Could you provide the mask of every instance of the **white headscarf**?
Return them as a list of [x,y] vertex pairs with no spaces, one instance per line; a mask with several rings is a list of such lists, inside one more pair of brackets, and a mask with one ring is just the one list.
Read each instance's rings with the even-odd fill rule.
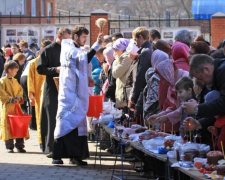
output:
[[151,62],[153,69],[156,69],[157,65],[161,62],[166,60],[169,59],[169,55],[166,53],[162,51],[157,49],[158,50],[156,50],[152,53]]

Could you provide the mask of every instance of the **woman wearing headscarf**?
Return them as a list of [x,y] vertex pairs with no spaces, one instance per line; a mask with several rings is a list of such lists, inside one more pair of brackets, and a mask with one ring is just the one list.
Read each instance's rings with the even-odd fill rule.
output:
[[152,67],[150,67],[147,71],[145,75],[146,82],[147,84],[144,90],[143,102],[144,118],[146,121],[152,115],[158,113],[159,109],[159,95],[160,97],[159,90],[159,86],[160,80],[159,76],[155,71],[156,66],[161,62],[169,58],[168,54],[160,50],[155,50],[152,55],[151,59]]
[[116,84],[116,80],[117,79],[113,78],[112,73],[112,66],[115,59],[114,56],[114,52],[112,47],[108,47],[103,51],[103,55],[104,55],[108,71],[107,70],[107,74],[106,72],[108,78],[107,79],[104,85],[103,86],[103,91],[106,97],[107,99],[108,97],[111,101],[115,102],[115,96]]
[[[171,104],[168,100],[167,98],[167,94],[164,92],[167,92],[170,84],[169,83],[169,82],[164,79],[165,78],[160,77],[160,74],[156,73],[158,74],[160,78],[158,93],[158,98],[160,110],[164,110],[168,108]],[[168,59],[169,59],[169,55],[164,52],[160,50],[155,50],[152,55],[152,59],[151,60],[152,66],[155,72],[157,72],[156,68],[160,62],[164,61]]]
[[190,45],[192,41],[192,37],[190,31],[186,30],[187,29],[183,29],[178,31],[177,31],[175,35],[175,41],[177,42],[181,42],[187,45],[187,46],[191,46]]
[[[118,108],[122,108],[127,107],[127,105],[126,98],[124,93],[124,89],[128,75],[127,73],[129,70],[132,63],[132,62],[129,57],[129,55],[126,51],[127,46],[128,48],[129,40],[124,38],[119,38],[121,39],[118,39],[114,42],[113,47],[115,60],[112,67],[112,75],[115,79],[116,77],[116,91],[115,95],[116,101],[116,107]],[[127,97],[129,96],[127,95],[126,95]]]
[[176,68],[181,69],[188,71],[189,71],[189,60],[188,60],[190,48],[185,44],[181,42],[177,41],[173,44],[172,49],[172,55],[174,64]]
[[[164,100],[166,102],[168,102],[168,106],[162,109],[163,111],[150,117],[150,121],[153,122],[164,122],[166,118],[170,119],[175,118],[177,117],[177,113],[180,113],[176,111],[178,102],[176,95],[175,86],[176,82],[181,78],[185,76],[188,76],[189,74],[188,72],[181,69],[177,69],[174,65],[172,61],[168,58],[161,62],[156,66],[156,71],[160,77],[160,84],[161,82],[162,81],[166,81],[169,85],[167,91],[160,92],[160,89],[159,91],[159,95],[163,94],[167,94]],[[179,126],[179,124],[172,125],[168,120],[167,122],[163,124],[164,125],[160,128],[168,132],[171,132],[172,128],[174,130],[178,130]]]

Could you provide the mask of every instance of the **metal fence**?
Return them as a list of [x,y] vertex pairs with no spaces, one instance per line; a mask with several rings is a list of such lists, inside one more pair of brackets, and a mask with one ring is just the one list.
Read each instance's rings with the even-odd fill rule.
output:
[[109,22],[110,32],[111,33],[117,32],[121,32],[124,29],[131,29],[140,26],[145,26],[151,28],[179,27],[188,26],[197,26],[201,27],[201,31],[204,33],[209,33],[210,35],[210,20],[197,20],[190,18],[181,18],[183,19],[175,18],[157,18],[143,17],[135,18],[135,19],[129,16],[119,16],[116,18],[110,18]]
[[[117,32],[128,32],[127,35],[129,37],[131,31],[135,28],[139,26],[145,26],[149,28],[154,28],[163,29],[168,28],[187,27],[195,26],[200,27],[201,32],[210,42],[210,20],[196,20],[189,18],[183,19],[185,18],[173,18],[169,17],[165,18],[138,17],[124,16],[113,16],[109,15],[109,33],[111,34]],[[86,15],[79,12],[76,14],[70,12],[69,10],[65,12],[60,12],[56,14],[58,15],[52,16],[26,16],[21,14],[16,16],[11,13],[7,16],[0,15],[0,26],[9,25],[13,26],[20,25],[26,26],[28,24],[32,24],[36,26],[45,26],[49,24],[49,26],[55,26],[59,27],[64,26],[82,25],[86,27],[90,30],[90,15]]]
[[9,14],[10,15],[2,15],[0,12],[0,24],[79,24],[83,25],[90,24],[90,15],[83,15],[79,13],[75,15],[68,12],[67,14],[59,12],[57,15],[53,16],[32,16],[22,15],[20,12],[20,15],[12,15],[11,11]]
[[[200,26],[204,32],[205,33],[210,33],[210,20],[196,20],[189,18],[184,19],[184,18],[180,19],[174,18],[162,18],[140,17],[136,18],[129,16],[120,16],[120,15],[116,17],[109,16],[109,25],[110,31],[111,33],[116,32],[120,32],[122,28],[123,29],[128,28],[134,28],[139,26],[154,27],[169,27],[192,26]],[[90,15],[84,15],[79,12],[77,14],[71,13],[69,11],[65,12],[59,12],[57,15],[53,16],[25,16],[20,13],[20,15],[12,15],[12,13],[6,16],[4,16],[0,14],[0,24],[26,24],[35,24],[44,24],[42,23],[49,24],[53,23],[56,24],[78,24],[85,25],[90,24]]]

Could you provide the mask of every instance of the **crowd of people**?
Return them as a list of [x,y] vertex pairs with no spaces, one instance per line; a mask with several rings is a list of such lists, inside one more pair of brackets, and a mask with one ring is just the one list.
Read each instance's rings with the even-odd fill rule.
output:
[[[212,145],[211,134],[216,138],[218,143],[213,148],[221,149],[221,141],[225,144],[225,57],[225,41],[215,48],[200,35],[194,39],[188,30],[181,30],[177,32],[173,43],[162,40],[159,32],[155,29],[150,31],[144,27],[138,27],[133,30],[131,39],[125,39],[121,33],[109,35],[104,35],[100,33],[91,48],[86,43],[89,32],[86,28],[78,26],[72,29],[60,28],[57,33],[56,40],[52,42],[48,40],[42,40],[40,49],[36,48],[35,52],[28,48],[28,42],[22,41],[18,44],[7,45],[0,51],[0,73],[2,77],[0,81],[1,119],[1,138],[5,143],[7,151],[13,154],[14,144],[19,153],[26,152],[23,138],[16,139],[11,135],[7,115],[16,113],[16,105],[20,104],[23,111],[32,114],[31,128],[37,129],[38,142],[43,152],[47,154],[47,158],[53,158],[53,164],[63,164],[62,158],[69,158],[71,164],[88,165],[84,160],[89,157],[87,137],[87,124],[90,118],[87,123],[88,98],[89,94],[103,95],[105,100],[115,102],[115,107],[131,117],[133,122],[138,124],[174,134],[178,134],[185,138],[189,135],[185,132],[193,131],[201,138],[201,142]],[[59,89],[56,85],[55,77],[59,77]]]

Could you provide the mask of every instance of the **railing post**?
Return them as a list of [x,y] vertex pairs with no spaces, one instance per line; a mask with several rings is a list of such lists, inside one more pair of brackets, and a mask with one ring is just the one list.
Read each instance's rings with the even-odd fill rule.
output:
[[70,9],[69,11],[69,25],[70,23]]
[[10,12],[10,25],[11,23],[11,10]]
[[31,18],[32,14],[31,13],[29,17],[30,23],[31,25]]
[[60,23],[60,11],[58,15],[59,25]]
[[180,27],[180,16],[178,16],[178,27]]
[[160,23],[161,20],[159,15],[159,29],[161,26],[161,21]]
[[80,11],[78,12],[79,14],[79,25],[80,23]]
[[119,14],[119,33],[121,30],[120,23],[120,19],[121,19]]
[[130,14],[129,16],[129,29],[130,27]]
[[42,15],[40,10],[39,12],[40,17],[39,20],[39,24],[41,24],[42,20]]
[[141,25],[140,18],[140,14],[139,17],[139,28]]
[[20,10],[19,17],[20,23],[21,25],[21,14],[22,14]]

